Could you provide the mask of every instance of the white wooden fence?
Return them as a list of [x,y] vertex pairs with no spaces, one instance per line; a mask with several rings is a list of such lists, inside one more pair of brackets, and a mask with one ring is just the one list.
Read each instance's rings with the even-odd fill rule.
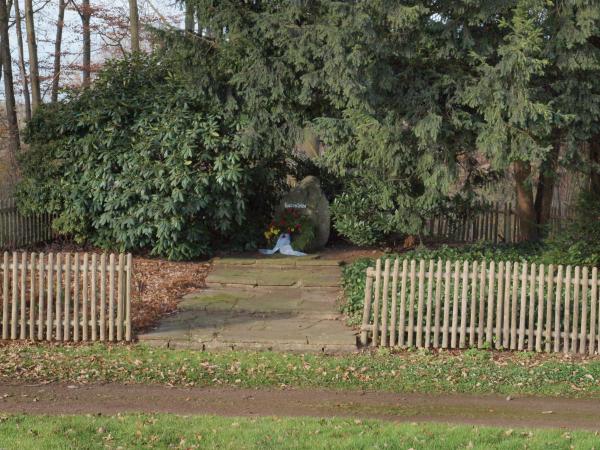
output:
[[13,249],[21,247],[51,240],[54,236],[51,225],[52,219],[51,214],[22,215],[17,209],[15,200],[12,198],[0,198],[0,248],[9,249]]
[[130,341],[132,336],[131,321],[131,298],[132,258],[130,254],[74,254],[12,253],[4,252],[0,265],[0,279],[2,283],[1,304],[1,335],[3,340],[87,341]]
[[589,354],[600,353],[600,322],[598,269],[594,268],[486,261],[464,262],[387,259],[383,262],[377,259],[376,267],[367,269],[361,339],[362,345],[437,348],[456,349],[470,347]]
[[[458,217],[443,214],[437,215],[428,220],[423,233],[430,237],[458,242],[469,242],[486,241],[496,243],[515,243],[520,241],[520,221],[513,202],[502,203],[482,202]],[[553,205],[548,226],[550,235],[560,231],[566,221],[572,214],[571,208],[561,208]]]

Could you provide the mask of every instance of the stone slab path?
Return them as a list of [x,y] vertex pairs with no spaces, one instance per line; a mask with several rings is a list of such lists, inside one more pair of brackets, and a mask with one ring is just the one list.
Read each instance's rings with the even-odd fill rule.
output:
[[151,344],[179,348],[214,349],[244,349],[325,352],[330,353],[356,351],[356,333],[346,325],[337,308],[336,301],[340,293],[340,283],[341,269],[338,261],[322,259],[316,256],[300,257],[286,257],[276,256],[261,258],[216,258],[206,280],[207,288],[184,297],[176,314],[162,320],[157,329],[139,336],[140,340]]

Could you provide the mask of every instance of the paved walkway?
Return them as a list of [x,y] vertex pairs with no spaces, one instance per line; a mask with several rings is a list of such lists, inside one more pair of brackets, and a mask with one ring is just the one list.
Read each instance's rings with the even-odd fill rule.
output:
[[316,256],[302,257],[286,257],[276,256],[261,258],[227,258],[214,260],[212,269],[206,280],[208,288],[186,296],[180,304],[178,313],[162,320],[157,329],[139,336],[140,340],[157,345],[203,349],[221,348],[240,349],[267,349],[287,351],[347,352],[356,350],[356,333],[346,326],[337,309],[336,300],[340,293],[340,267],[338,261],[321,259]]

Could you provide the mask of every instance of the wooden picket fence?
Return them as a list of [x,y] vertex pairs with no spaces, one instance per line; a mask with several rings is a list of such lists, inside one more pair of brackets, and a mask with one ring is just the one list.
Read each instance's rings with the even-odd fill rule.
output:
[[[516,243],[520,241],[520,221],[513,203],[509,202],[501,203],[497,202],[493,203],[484,201],[461,215],[455,217],[450,215],[439,214],[427,221],[423,234],[429,237],[457,242],[471,242],[486,241],[496,243]],[[556,205],[551,208],[550,220],[548,226],[551,235],[560,231],[572,213],[571,208],[567,207],[562,208]]]
[[361,337],[361,344],[377,346],[457,349],[470,347],[589,354],[600,353],[600,332],[599,285],[597,268],[547,265],[523,262],[441,261],[387,259],[383,262],[377,259],[376,267],[367,269]]
[[51,240],[54,236],[51,225],[53,217],[49,214],[44,214],[24,215],[19,212],[14,198],[0,198],[0,249],[15,249],[21,247]]
[[108,255],[59,253],[55,254],[4,252],[0,265],[2,285],[1,335],[3,340],[74,341],[130,341],[132,337],[131,316],[131,286],[133,262],[130,254]]

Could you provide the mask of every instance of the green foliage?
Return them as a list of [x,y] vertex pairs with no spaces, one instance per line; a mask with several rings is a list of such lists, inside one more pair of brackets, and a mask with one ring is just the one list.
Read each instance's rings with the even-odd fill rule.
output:
[[373,260],[369,258],[362,258],[342,267],[342,287],[344,291],[344,301],[341,306],[342,312],[348,316],[350,323],[355,325],[359,323],[362,314],[364,302],[365,279],[367,267],[373,267]]
[[316,228],[310,219],[306,218],[301,220],[301,227],[300,231],[292,235],[292,245],[295,250],[302,251],[306,251],[310,249],[310,245],[314,242],[316,232]]
[[207,70],[205,85],[191,84],[182,70],[178,70],[177,60],[137,55],[108,65],[89,89],[71,93],[59,104],[42,107],[28,126],[27,137],[31,149],[22,155],[21,161],[24,179],[19,188],[21,204],[29,210],[49,212],[58,215],[53,225],[59,232],[104,248],[134,249],[147,248],[154,254],[174,259],[185,259],[210,254],[217,245],[251,245],[258,240],[265,216],[269,215],[287,171],[282,151],[264,149],[259,137],[255,138],[243,115],[227,111],[219,95],[220,81]]
[[73,94],[57,105],[46,107],[34,118],[28,132],[33,151],[24,158],[23,204],[29,208],[58,213],[57,229],[99,245],[126,248],[148,247],[155,253],[178,259],[208,253],[219,243],[250,245],[258,234],[282,180],[293,149],[307,130],[320,138],[318,168],[346,181],[342,189],[346,191],[334,205],[334,222],[338,231],[356,243],[372,243],[388,235],[419,233],[426,219],[440,210],[458,188],[469,189],[474,162],[483,151],[496,171],[505,171],[517,160],[549,173],[556,170],[549,151],[567,144],[564,164],[581,165],[580,146],[600,131],[600,62],[600,9],[597,1],[577,0],[564,5],[518,0],[495,2],[365,0],[358,2],[326,0],[290,1],[182,0],[196,11],[202,34],[156,31],[165,58],[147,64],[130,60],[109,66],[92,89]]
[[573,220],[555,237],[548,240],[547,249],[544,253],[544,261],[561,261],[567,264],[578,265],[587,265],[600,267],[600,192],[583,192],[579,198],[576,207],[576,214]]
[[372,183],[349,182],[343,192],[337,196],[331,206],[331,211],[333,219],[333,225],[338,232],[353,243],[362,246],[375,244],[385,240],[396,228],[394,223],[393,208],[389,206],[390,199],[385,190],[382,184],[373,180]]

